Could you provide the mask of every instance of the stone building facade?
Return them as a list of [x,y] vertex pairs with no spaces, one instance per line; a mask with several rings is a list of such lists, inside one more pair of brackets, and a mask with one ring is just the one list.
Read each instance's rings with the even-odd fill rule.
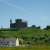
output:
[[10,28],[26,28],[27,26],[27,22],[23,22],[22,19],[16,19],[14,24],[13,22],[12,24],[12,20],[10,20]]
[[7,38],[3,39],[5,38],[0,38],[0,47],[16,47],[16,38]]

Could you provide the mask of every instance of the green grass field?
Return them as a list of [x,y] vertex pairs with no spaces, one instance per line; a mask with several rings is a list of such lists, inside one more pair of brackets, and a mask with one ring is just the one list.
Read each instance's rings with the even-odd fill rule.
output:
[[[10,37],[19,37],[19,38],[22,38],[23,35],[25,37],[25,36],[28,37],[28,39],[30,39],[30,41],[32,41],[31,44],[33,44],[34,41],[32,41],[31,37],[35,37],[36,40],[38,41],[35,41],[35,45],[31,48],[31,47],[28,47],[28,48],[25,47],[24,49],[23,47],[18,47],[18,48],[0,48],[0,50],[50,50],[50,30],[32,29],[32,28],[26,28],[26,29],[22,29],[17,31],[0,31],[0,37],[3,37],[3,38],[6,37],[6,38],[10,38]],[[39,40],[40,37],[45,37],[45,39],[44,40],[41,39]],[[43,42],[43,41],[48,40],[48,42],[46,41],[46,42]],[[36,46],[40,44],[41,46]],[[47,34],[47,36],[44,35]],[[44,46],[41,45],[44,44]],[[46,46],[45,44],[47,44]],[[42,40],[42,43],[41,43]],[[36,39],[36,38],[38,38]],[[26,40],[25,41],[26,42]],[[26,38],[27,39],[27,38]],[[34,40],[34,39],[33,39]],[[38,39],[38,40],[37,39]],[[48,39],[49,39],[49,40]]]
[[27,48],[18,48],[20,47],[16,48],[0,48],[0,50],[50,50],[50,47],[41,47],[35,46],[37,47]]
[[44,30],[38,29],[26,28],[27,29],[23,29],[15,31],[0,31],[0,37],[21,37],[23,35],[28,37],[37,36],[44,36],[44,34],[48,34],[46,35],[50,36],[50,30]]

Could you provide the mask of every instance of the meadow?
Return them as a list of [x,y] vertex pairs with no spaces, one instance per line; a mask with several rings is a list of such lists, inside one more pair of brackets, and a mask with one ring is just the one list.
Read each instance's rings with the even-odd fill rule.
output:
[[50,47],[46,46],[42,46],[44,47],[40,46],[41,47],[38,46],[34,47],[36,46],[32,47],[33,48],[29,47],[24,47],[23,49],[23,47],[11,48],[0,48],[0,50],[50,50]]
[[[5,30],[7,31],[3,30],[0,30],[0,38],[12,38],[12,37],[16,38],[16,37],[20,38],[24,40],[24,43],[22,44],[26,44],[24,45],[29,44],[29,47],[23,47],[11,48],[0,48],[0,50],[50,50],[50,30],[38,29],[28,28],[24,28],[26,29],[15,30],[11,31],[13,30]],[[31,47],[31,45],[32,45],[32,46]]]

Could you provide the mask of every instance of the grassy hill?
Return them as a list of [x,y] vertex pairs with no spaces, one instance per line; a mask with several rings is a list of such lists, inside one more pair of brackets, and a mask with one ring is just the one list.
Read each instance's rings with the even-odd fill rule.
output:
[[4,38],[8,38],[12,37],[16,38],[17,37],[23,39],[25,44],[30,44],[28,45],[33,44],[39,44],[37,45],[42,44],[50,45],[50,30],[37,29],[33,28],[24,28],[26,29],[14,30],[8,30],[10,29],[7,30],[3,29],[5,30],[0,30],[0,37]]
[[19,37],[23,35],[28,36],[26,37],[38,36],[44,36],[46,33],[49,37],[50,35],[50,30],[46,30],[38,29],[28,28],[24,28],[26,29],[14,30],[16,31],[12,30],[14,31],[10,30],[6,31],[8,30],[5,31],[5,30],[0,31],[0,36],[9,37],[14,37],[18,36]]

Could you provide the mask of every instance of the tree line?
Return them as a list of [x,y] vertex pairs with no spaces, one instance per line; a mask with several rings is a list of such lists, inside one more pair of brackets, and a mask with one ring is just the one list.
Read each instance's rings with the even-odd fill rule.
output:
[[[40,29],[41,29],[41,26],[32,25],[31,28]],[[42,29],[47,30],[49,30],[50,28],[50,26],[48,25],[44,28]]]

